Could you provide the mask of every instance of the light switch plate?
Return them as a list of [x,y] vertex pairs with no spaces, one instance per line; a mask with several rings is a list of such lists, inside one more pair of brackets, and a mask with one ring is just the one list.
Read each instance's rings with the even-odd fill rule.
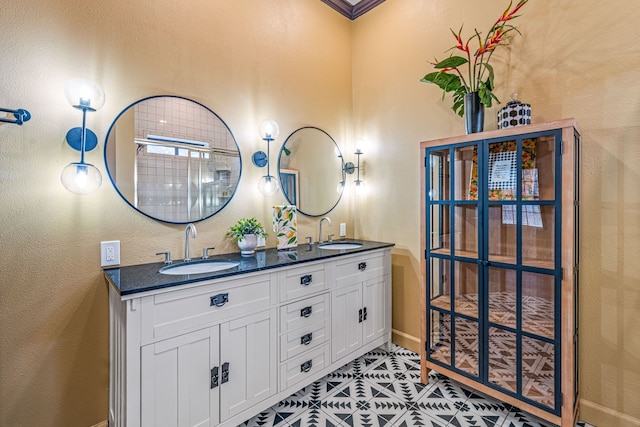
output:
[[117,241],[105,241],[101,242],[101,267],[117,265],[121,264],[120,263],[120,241],[116,240]]

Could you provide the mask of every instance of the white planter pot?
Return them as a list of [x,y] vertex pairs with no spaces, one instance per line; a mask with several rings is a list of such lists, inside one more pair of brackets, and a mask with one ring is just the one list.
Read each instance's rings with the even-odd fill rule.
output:
[[241,251],[241,255],[250,255],[255,253],[255,249],[257,246],[257,236],[254,234],[247,234],[249,235],[244,235],[243,239],[238,242],[238,246]]

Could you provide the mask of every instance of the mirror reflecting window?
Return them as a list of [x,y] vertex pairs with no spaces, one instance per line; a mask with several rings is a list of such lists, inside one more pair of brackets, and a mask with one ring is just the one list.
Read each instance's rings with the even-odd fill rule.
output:
[[173,223],[185,223],[199,221],[214,215],[230,201],[236,191],[241,173],[241,160],[238,146],[227,124],[212,111],[200,103],[179,96],[154,96],[139,100],[126,108],[116,117],[107,134],[104,151],[107,171],[115,188],[127,203],[143,214],[161,221]]
[[279,158],[279,175],[281,187],[284,195],[289,203],[296,205],[299,212],[308,216],[322,216],[331,211],[338,203],[342,195],[344,178],[343,167],[343,157],[337,145],[331,136],[321,129],[313,127],[303,127],[290,134],[281,148]]

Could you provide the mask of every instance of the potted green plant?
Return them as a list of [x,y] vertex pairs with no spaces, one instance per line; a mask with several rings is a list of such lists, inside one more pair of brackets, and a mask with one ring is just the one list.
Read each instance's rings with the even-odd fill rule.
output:
[[257,237],[266,237],[267,234],[262,225],[258,222],[256,218],[242,218],[228,229],[227,235],[235,241],[241,250],[241,254],[246,255],[254,254],[257,244]]
[[[420,81],[438,85],[443,91],[443,100],[447,92],[453,92],[453,103],[452,110],[460,116],[465,116],[468,133],[483,131],[484,107],[491,107],[493,101],[500,102],[493,92],[494,88],[494,71],[489,62],[495,50],[498,46],[507,44],[513,31],[519,33],[516,27],[509,22],[517,17],[516,13],[526,4],[528,0],[519,0],[515,7],[511,1],[507,8],[492,26],[484,38],[477,29],[465,42],[462,38],[462,26],[457,33],[451,29],[457,45],[448,50],[461,51],[463,56],[452,55],[441,61],[436,60],[432,64],[437,70],[424,76]],[[473,52],[469,46],[475,40],[479,47]]]

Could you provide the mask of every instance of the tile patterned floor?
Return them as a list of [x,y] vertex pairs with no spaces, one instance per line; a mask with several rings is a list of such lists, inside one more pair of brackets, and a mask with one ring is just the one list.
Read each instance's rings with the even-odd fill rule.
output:
[[553,427],[553,425],[529,415],[510,405],[480,394],[471,389],[435,372],[430,373],[432,378],[427,385],[419,383],[420,372],[419,355],[403,348],[393,345],[390,353],[382,349],[377,349],[347,364],[242,424],[243,427],[341,427],[410,427],[414,426],[437,427]]

